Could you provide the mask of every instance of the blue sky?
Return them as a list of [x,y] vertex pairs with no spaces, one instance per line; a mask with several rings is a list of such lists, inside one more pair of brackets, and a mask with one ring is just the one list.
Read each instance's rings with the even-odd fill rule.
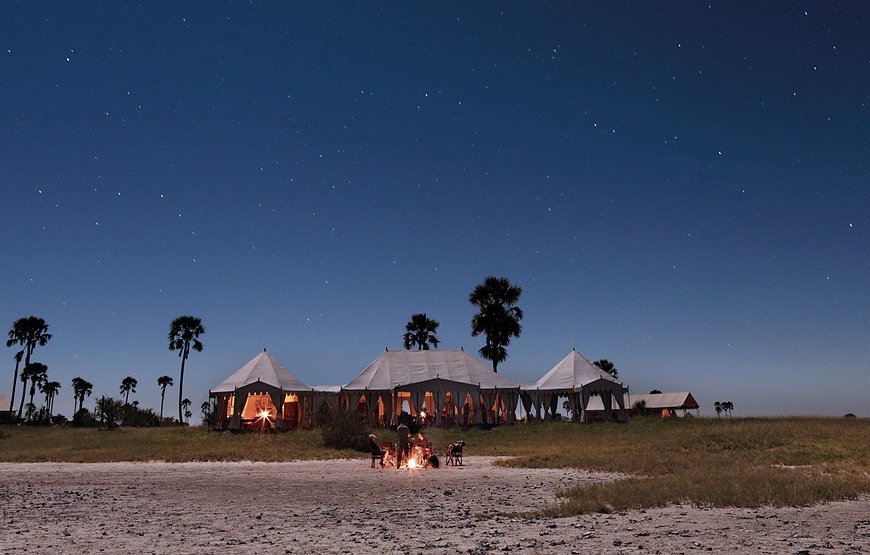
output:
[[[469,292],[488,275],[504,276],[523,288],[524,329],[499,371],[514,381],[533,382],[575,347],[589,359],[609,358],[633,392],[689,389],[709,415],[714,401],[733,401],[736,414],[857,414],[866,416],[870,381],[870,295],[867,288],[870,212],[870,41],[865,37],[870,11],[863,3],[542,2],[424,3],[214,3],[78,4],[23,2],[0,5],[0,138],[2,323],[32,314],[45,318],[55,338],[35,355],[63,385],[56,407],[69,415],[72,407],[71,378],[81,375],[95,384],[95,395],[115,394],[127,374],[140,380],[135,397],[145,406],[159,406],[158,376],[178,374],[179,359],[166,347],[169,324],[177,315],[194,314],[203,319],[205,350],[190,358],[184,389],[197,408],[209,389],[265,347],[308,385],[347,383],[386,347],[400,348],[404,323],[418,311],[440,321],[441,347],[475,351],[483,342],[470,336]],[[0,392],[10,395],[14,352],[0,368]]]

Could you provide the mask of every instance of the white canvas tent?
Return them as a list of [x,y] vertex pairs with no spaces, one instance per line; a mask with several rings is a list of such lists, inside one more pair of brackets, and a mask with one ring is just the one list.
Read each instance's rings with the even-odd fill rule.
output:
[[462,350],[424,350],[418,351],[402,350],[392,351],[386,350],[355,378],[342,387],[341,400],[344,408],[365,411],[372,424],[388,425],[395,422],[396,416],[406,406],[409,413],[421,419],[423,412],[434,417],[434,425],[449,425],[458,420],[463,424],[513,422],[519,386],[491,370]]
[[0,413],[10,412],[10,399],[4,395],[0,393]]
[[215,399],[216,405],[214,426],[219,429],[239,430],[245,428],[275,428],[294,427],[300,424],[305,416],[310,416],[313,390],[302,382],[285,367],[264,350],[258,355],[210,391],[208,396]]
[[627,390],[622,383],[587,360],[574,349],[558,363],[535,383],[521,386],[523,407],[529,415],[534,407],[537,419],[551,418],[556,411],[559,397],[567,397],[575,420],[588,423],[590,415],[586,409],[593,395],[600,397],[605,417],[622,421],[626,421],[624,394]]

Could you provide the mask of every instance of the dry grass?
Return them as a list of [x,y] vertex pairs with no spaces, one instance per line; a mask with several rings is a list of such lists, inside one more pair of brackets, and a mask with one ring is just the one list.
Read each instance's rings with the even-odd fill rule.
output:
[[550,516],[561,516],[598,511],[604,512],[647,508],[679,503],[720,507],[798,506],[836,500],[851,499],[870,492],[870,421],[849,419],[779,418],[775,419],[718,419],[672,420],[646,419],[632,422],[627,426],[610,425],[577,427],[568,425],[542,426],[534,436],[540,450],[522,454],[502,464],[523,467],[570,467],[626,473],[631,478],[564,491],[565,502],[544,512]]
[[[430,438],[441,454],[449,442],[463,438],[468,444],[465,454],[510,456],[500,464],[525,468],[578,468],[627,474],[627,479],[564,491],[564,502],[543,513],[550,516],[639,509],[683,503],[701,506],[794,506],[854,498],[870,492],[870,419],[787,418],[662,420],[653,418],[635,420],[627,424],[599,424],[587,426],[565,423],[539,423],[482,430],[430,429]],[[91,429],[34,429],[0,428],[0,462],[36,461],[95,462],[106,461],[285,461],[368,456],[362,453],[324,448],[319,430],[293,431],[281,434],[235,434],[211,432],[197,428],[125,429],[110,432]],[[395,441],[395,433],[388,430],[376,430],[380,441]]]
[[232,461],[251,460],[269,462],[357,457],[359,452],[337,450],[324,447],[320,430],[300,430],[279,434],[236,434],[211,432],[201,428],[174,427],[162,428],[125,428],[109,431],[90,428],[16,428],[6,427],[0,443],[0,462],[78,462],[156,461],[177,462],[200,461]]

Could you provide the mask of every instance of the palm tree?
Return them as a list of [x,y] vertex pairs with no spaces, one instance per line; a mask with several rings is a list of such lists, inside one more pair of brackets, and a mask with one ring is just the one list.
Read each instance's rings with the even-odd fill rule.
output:
[[420,350],[430,350],[430,343],[433,348],[437,348],[439,341],[436,335],[439,322],[429,319],[425,313],[421,313],[412,315],[411,319],[405,326],[405,333],[403,337],[404,347],[407,351],[415,346]]
[[522,331],[521,321],[523,317],[523,310],[516,305],[522,292],[521,287],[512,285],[506,278],[489,276],[473,290],[469,297],[469,302],[478,307],[479,311],[471,320],[472,337],[484,334],[486,338],[486,343],[479,351],[482,357],[493,362],[493,371],[497,372],[498,363],[504,361],[507,357],[507,352],[505,348],[509,344],[512,337],[518,337]]
[[[32,315],[25,318],[21,318],[15,321],[8,333],[7,348],[17,344],[23,347],[24,354],[25,368],[30,364],[32,353],[37,345],[44,346],[53,337],[48,332],[48,326],[44,319]],[[24,396],[22,391],[22,402],[18,414],[19,419],[22,413]],[[14,401],[16,379],[14,380],[12,396]],[[26,380],[22,380],[24,383],[23,390],[26,386]]]
[[614,378],[618,378],[618,370],[613,363],[606,359],[601,359],[592,363],[603,371],[609,374]]
[[47,380],[47,366],[41,363],[33,363],[26,365],[22,373],[22,381],[26,383],[28,380],[30,381],[29,404],[33,405],[33,398],[36,392],[37,386],[42,386]]
[[182,399],[183,401],[183,383],[185,364],[191,348],[200,353],[203,349],[203,345],[197,338],[206,331],[200,318],[187,315],[176,318],[172,323],[168,337],[170,350],[178,350],[181,358],[181,364],[179,384],[179,423],[183,422]]
[[723,403],[717,401],[715,402],[714,403],[714,409],[718,417],[723,411]]
[[729,401],[728,401],[721,403],[722,409],[722,410],[726,411],[728,417],[730,417],[734,407],[733,403]]
[[17,352],[14,356],[16,363],[13,381],[12,396],[10,400],[9,408],[10,414],[14,408],[14,404],[15,392],[16,388],[18,379],[18,373],[19,367],[24,355],[24,350],[22,350]]
[[[72,380],[72,384],[74,392],[74,401],[79,400],[79,411],[83,408],[83,402],[86,395],[90,397],[93,387],[91,383],[79,377],[77,377]],[[75,402],[74,404],[74,408],[75,410]],[[74,412],[78,412],[74,410]]]
[[186,398],[182,400],[181,405],[184,411],[184,416],[189,420],[190,417],[192,413],[189,409],[192,403],[189,399]]
[[56,395],[61,387],[60,383],[56,381],[47,381],[39,388],[46,397],[46,405],[47,419],[49,423],[51,422],[53,413],[53,402]]
[[129,404],[129,395],[131,392],[135,393],[137,389],[135,389],[138,384],[137,380],[131,376],[127,376],[122,380],[120,388],[120,393],[125,396],[125,405]]
[[163,418],[163,413],[165,392],[166,388],[173,385],[173,378],[167,375],[165,375],[158,378],[157,382],[161,389],[161,395],[160,416],[161,422]]

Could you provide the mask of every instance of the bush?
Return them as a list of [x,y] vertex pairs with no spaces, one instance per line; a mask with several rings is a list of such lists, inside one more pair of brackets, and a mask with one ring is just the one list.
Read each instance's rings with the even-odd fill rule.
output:
[[334,411],[332,406],[327,402],[323,402],[320,407],[316,419],[316,425],[321,427],[330,425],[334,419]]
[[132,405],[126,405],[122,407],[122,414],[121,423],[123,426],[138,427],[155,427],[160,425],[160,416],[150,409],[140,409],[136,406]]
[[95,416],[99,422],[101,427],[109,429],[117,428],[122,419],[122,413],[125,405],[120,401],[107,396],[101,396],[96,402]]
[[363,416],[355,412],[346,412],[340,410],[333,414],[331,420],[323,425],[322,430],[323,441],[325,446],[340,449],[350,448],[361,451],[368,451],[368,427]]
[[72,425],[76,427],[93,427],[97,425],[97,423],[93,415],[86,408],[82,408],[73,415]]

